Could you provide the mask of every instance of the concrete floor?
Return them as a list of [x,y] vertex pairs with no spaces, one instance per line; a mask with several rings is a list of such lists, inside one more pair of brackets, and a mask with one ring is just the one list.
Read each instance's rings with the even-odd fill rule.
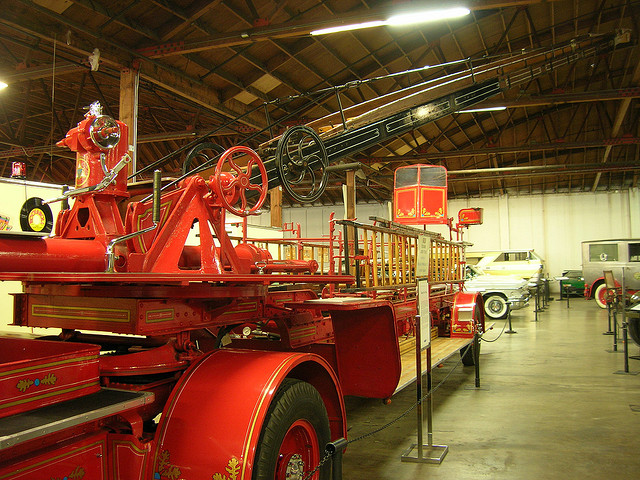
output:
[[[592,302],[572,297],[569,310],[565,302],[553,301],[534,323],[533,306],[513,313],[512,324],[518,334],[504,334],[494,343],[481,342],[481,390],[474,389],[474,368],[458,366],[434,396],[434,443],[448,445],[449,453],[440,465],[407,463],[400,460],[402,452],[416,441],[416,417],[414,411],[382,432],[349,445],[343,462],[343,479],[348,480],[424,479],[519,479],[640,479],[640,375],[622,375],[613,373],[624,369],[623,353],[611,353],[613,338],[602,334],[607,330],[607,315]],[[354,439],[393,420],[415,402],[415,389],[413,385],[393,397],[391,405],[384,406],[380,400],[347,398],[349,439]],[[433,373],[434,386],[457,364],[458,356],[454,356]],[[493,340],[503,327],[500,320],[485,336]],[[630,371],[640,371],[640,361],[630,359]],[[639,348],[630,340],[630,354],[638,356]]]

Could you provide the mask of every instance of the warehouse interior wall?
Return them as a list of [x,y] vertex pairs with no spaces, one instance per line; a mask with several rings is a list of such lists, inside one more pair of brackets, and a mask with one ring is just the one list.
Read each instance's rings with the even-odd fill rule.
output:
[[[533,249],[545,260],[546,270],[550,277],[559,276],[564,269],[581,269],[581,242],[587,240],[622,238],[640,238],[640,188],[607,192],[534,195],[504,195],[496,197],[450,200],[448,206],[448,216],[457,218],[457,213],[461,208],[483,207],[483,224],[469,227],[465,232],[464,240],[474,244],[467,251],[490,251],[508,249]],[[317,237],[329,234],[329,214],[335,212],[335,218],[345,218],[342,205],[317,207],[289,208],[283,211],[283,221],[301,224],[302,236]],[[358,221],[367,223],[370,216],[390,218],[390,205],[386,202],[381,204],[357,204],[356,213]],[[446,226],[428,226],[429,230],[441,233],[447,238],[449,234]],[[267,214],[250,220],[266,224],[270,221]]]
[[[624,191],[544,195],[511,195],[463,200],[450,200],[448,210],[449,217],[457,218],[457,212],[462,208],[483,207],[484,224],[471,227],[465,231],[464,239],[474,244],[467,251],[487,251],[507,249],[533,249],[546,261],[546,272],[552,278],[561,274],[564,269],[581,269],[581,242],[587,240],[622,238],[640,238],[640,189],[636,188]],[[335,206],[290,208],[283,210],[283,221],[287,223],[300,224],[303,237],[321,237],[329,234],[329,215],[335,211],[335,218],[344,218],[344,210],[342,205]],[[370,215],[390,219],[389,202],[379,204],[358,204],[356,210],[357,220],[368,224]],[[21,292],[21,287],[18,282],[1,282],[0,287],[0,306],[6,313],[13,310],[11,293]],[[266,226],[270,223],[269,213],[249,218],[251,224]],[[429,226],[428,230],[440,232],[447,238],[448,230],[442,226]],[[273,229],[269,229],[268,236],[279,236]],[[16,328],[0,325],[0,330],[12,330]],[[551,289],[558,288],[553,281]]]

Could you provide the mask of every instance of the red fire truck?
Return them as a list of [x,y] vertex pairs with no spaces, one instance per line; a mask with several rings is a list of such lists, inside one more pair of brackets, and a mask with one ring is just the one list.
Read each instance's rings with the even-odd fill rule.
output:
[[[434,331],[455,353],[484,328],[481,298],[463,290],[464,243],[386,221],[368,225],[351,220],[332,220],[327,238],[256,240],[231,238],[224,227],[227,210],[243,217],[257,213],[265,199],[275,167],[285,185],[293,185],[310,163],[298,162],[292,142],[319,162],[351,152],[364,127],[355,125],[344,134],[326,138],[327,152],[316,154],[324,141],[300,129],[278,141],[277,162],[264,164],[257,152],[240,145],[222,153],[211,176],[186,175],[177,182],[163,182],[158,172],[152,183],[127,184],[127,125],[103,115],[96,106],[60,143],[77,153],[76,185],[65,193],[53,236],[9,232],[0,236],[0,280],[22,281],[22,291],[14,295],[14,325],[60,329],[45,338],[0,336],[0,479],[58,480],[303,479],[320,463],[325,443],[346,437],[344,395],[387,399],[416,376],[403,356],[415,334],[416,286],[419,275],[428,279],[428,307]],[[455,101],[467,102],[477,84],[479,99],[486,98],[487,75],[476,69],[459,95],[446,92],[447,107],[440,100],[431,117],[404,97],[390,124],[373,117],[363,123],[388,132],[399,125],[406,128],[456,108]],[[406,183],[395,216],[420,223],[420,217],[442,217],[443,207],[430,204],[447,186],[425,184],[417,171],[415,184]],[[535,52],[533,58],[549,63],[564,61],[560,53],[548,57]],[[585,44],[580,51],[568,46],[564,54],[591,55]],[[329,470],[325,464],[311,478],[328,478]],[[530,62],[524,61],[526,77],[536,74]],[[191,245],[192,230],[199,241]],[[420,260],[421,248],[429,261]]]
[[[419,229],[333,220],[329,238],[234,242],[224,230],[227,209],[246,216],[259,208],[265,197],[267,180],[260,158],[250,149],[236,146],[223,154],[213,177],[191,176],[161,194],[159,177],[147,200],[144,186],[128,204],[123,222],[118,205],[129,195],[124,167],[128,160],[125,125],[93,111],[60,142],[77,151],[77,175],[73,206],[60,212],[53,237],[9,233],[0,238],[2,279],[22,281],[24,291],[14,295],[14,324],[29,327],[57,327],[62,333],[48,338],[1,337],[0,343],[0,478],[23,479],[178,479],[301,478],[320,462],[325,443],[346,436],[343,395],[357,395],[385,399],[391,397],[402,381],[401,346],[414,336],[416,306],[415,285]],[[433,234],[429,237],[432,321],[441,336],[456,340],[454,351],[469,342],[484,320],[477,296],[460,290],[464,245]],[[193,228],[198,230],[199,245],[187,245],[185,240]],[[263,172],[263,182],[255,185],[249,177],[254,168]],[[265,245],[278,243],[282,256],[275,260]],[[258,200],[246,197],[250,191],[258,191]],[[325,478],[322,469],[313,478]]]

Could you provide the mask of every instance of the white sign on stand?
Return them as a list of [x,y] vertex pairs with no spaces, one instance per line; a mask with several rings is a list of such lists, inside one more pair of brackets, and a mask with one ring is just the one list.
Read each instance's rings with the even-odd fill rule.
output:
[[418,279],[418,312],[420,316],[420,325],[417,327],[420,328],[421,350],[430,347],[431,333],[431,326],[429,304],[429,286],[427,278]]
[[415,270],[417,278],[423,277],[427,277],[429,274],[429,268],[430,252],[431,238],[427,235],[419,235],[417,241],[417,249],[416,270]]

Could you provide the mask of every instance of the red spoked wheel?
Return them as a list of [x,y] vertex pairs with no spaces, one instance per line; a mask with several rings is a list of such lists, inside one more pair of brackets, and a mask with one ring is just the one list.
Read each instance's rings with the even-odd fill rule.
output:
[[[302,480],[321,462],[324,446],[330,441],[330,432],[328,416],[322,398],[316,389],[308,383],[298,380],[286,379],[274,397],[262,430],[253,470],[253,480]],[[310,478],[314,480],[327,480],[331,470],[325,464]]]
[[[234,146],[225,151],[217,162],[213,186],[216,194],[225,209],[238,216],[247,216],[256,213],[262,206],[266,198],[268,187],[268,177],[263,162],[255,151],[245,146]],[[251,177],[254,167],[258,169],[260,176],[260,183],[252,183]],[[238,165],[237,160],[247,156],[246,166]],[[231,198],[240,200],[240,208],[236,207],[234,202],[230,202]],[[250,204],[255,196],[259,197],[254,203]],[[253,191],[253,195],[246,195]]]

